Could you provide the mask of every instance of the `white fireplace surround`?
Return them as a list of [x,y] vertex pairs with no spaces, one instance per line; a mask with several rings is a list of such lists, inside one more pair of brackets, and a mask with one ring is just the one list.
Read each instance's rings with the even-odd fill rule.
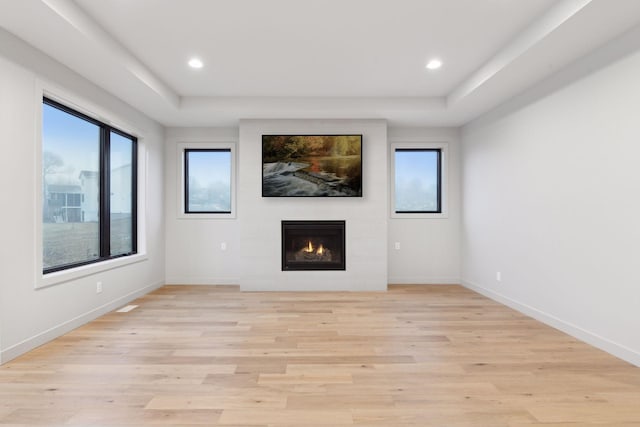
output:
[[[240,125],[239,143],[238,216],[240,223],[240,264],[251,267],[241,269],[239,283],[243,291],[374,291],[387,290],[388,163],[387,158],[387,129],[385,120],[241,120]],[[362,198],[261,198],[262,165],[261,140],[263,134],[362,134],[363,194]],[[315,220],[346,220],[346,271],[281,271],[281,220]]]

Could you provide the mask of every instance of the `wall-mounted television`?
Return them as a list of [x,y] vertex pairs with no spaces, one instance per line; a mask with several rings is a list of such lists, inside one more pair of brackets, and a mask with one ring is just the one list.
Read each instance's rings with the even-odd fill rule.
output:
[[262,197],[362,197],[362,135],[262,135]]

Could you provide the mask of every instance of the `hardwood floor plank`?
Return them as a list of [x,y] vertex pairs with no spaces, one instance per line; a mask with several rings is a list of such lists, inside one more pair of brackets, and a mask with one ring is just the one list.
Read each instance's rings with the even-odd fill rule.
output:
[[319,408],[331,410],[349,410],[352,408],[360,408],[364,409],[369,408],[376,409],[383,408],[394,407],[394,400],[390,394],[372,395],[374,394],[362,395],[333,395],[306,393],[304,394],[298,394],[289,396],[287,400],[287,409],[293,409],[316,410]]
[[18,408],[6,416],[0,419],[0,425],[14,424],[35,425],[66,424],[76,412],[75,410],[65,410],[57,409],[53,411],[45,407],[43,408]]
[[148,410],[140,408],[123,411],[100,411],[84,409],[80,409],[67,423],[67,425],[87,427],[85,426],[154,426],[158,425],[165,426],[177,426],[200,425],[209,426],[217,424],[220,417],[221,410],[205,410],[201,409],[197,410]]
[[259,425],[265,424],[269,425],[274,424],[292,424],[301,426],[307,423],[313,422],[321,420],[326,423],[333,426],[346,425],[353,425],[352,413],[348,410],[341,410],[343,411],[318,409],[308,410],[261,410],[249,411],[241,409],[234,409],[232,410],[224,410],[219,420],[220,425],[236,424]]
[[196,396],[169,395],[154,397],[145,407],[145,409],[175,410],[196,409],[240,409],[253,410],[265,408],[270,409],[285,409],[287,401],[286,396],[280,396],[276,397],[268,396],[253,397],[249,396]]

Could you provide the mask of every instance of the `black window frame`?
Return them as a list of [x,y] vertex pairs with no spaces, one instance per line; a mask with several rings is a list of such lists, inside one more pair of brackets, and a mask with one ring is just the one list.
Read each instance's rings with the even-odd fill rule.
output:
[[[99,130],[99,160],[100,167],[99,176],[99,243],[100,253],[98,258],[90,260],[69,263],[43,269],[43,274],[51,273],[70,269],[86,265],[93,264],[137,254],[137,230],[138,210],[137,206],[138,192],[138,184],[137,180],[138,170],[138,139],[134,136],[80,112],[45,96],[43,100],[43,105],[47,105],[98,126]],[[111,232],[110,227],[111,222],[110,201],[110,142],[111,132],[131,140],[132,144],[131,159],[132,163],[131,172],[131,181],[132,185],[131,194],[132,223],[131,228],[131,252],[111,256],[110,249]]]
[[[230,154],[230,170],[233,175],[233,154],[231,148],[185,148],[183,154],[183,164],[184,200],[183,213],[187,215],[210,214],[216,214],[227,215],[232,213],[232,204],[230,199],[230,210],[220,211],[193,211],[189,210],[189,152],[224,152]],[[232,180],[232,176],[230,176],[230,197],[235,197],[232,193],[232,188],[233,184]]]
[[[396,177],[395,164],[396,159],[395,154],[398,152],[437,152],[437,210],[396,210],[396,199],[392,200],[394,204],[393,208],[395,214],[442,214],[442,156],[443,158],[442,148],[394,148],[394,182],[393,185],[395,186]],[[395,195],[395,188],[394,193]]]

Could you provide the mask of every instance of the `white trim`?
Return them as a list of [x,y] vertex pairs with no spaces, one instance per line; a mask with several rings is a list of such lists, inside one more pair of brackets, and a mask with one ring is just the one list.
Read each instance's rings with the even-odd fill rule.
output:
[[41,287],[40,281],[43,276],[43,199],[43,190],[42,155],[42,128],[43,118],[42,114],[43,104],[43,97],[45,93],[45,86],[44,82],[40,80],[36,80],[36,90],[34,91],[35,101],[35,120],[34,141],[35,147],[34,151],[35,155],[34,180],[35,184],[34,201],[35,210],[34,231],[33,257],[35,261],[34,282],[34,287],[37,288]]
[[167,277],[164,282],[169,285],[235,285],[239,285],[240,281],[239,277],[192,277],[184,276],[182,277],[179,276],[175,277]]
[[[236,142],[226,141],[228,142],[211,142],[181,142],[176,144],[177,154],[177,179],[178,183],[177,188],[177,212],[176,214],[178,219],[236,219],[236,205],[237,165]],[[186,214],[184,203],[185,197],[184,190],[185,186],[184,177],[184,153],[186,149],[229,149],[231,154],[231,213],[192,213]]]
[[[448,164],[449,158],[448,147],[449,143],[447,141],[435,142],[417,142],[392,142],[389,147],[389,178],[389,196],[390,194],[389,205],[390,215],[391,219],[444,219],[448,218],[448,197],[449,187]],[[395,213],[395,153],[396,149],[441,149],[441,213]]]
[[388,284],[399,285],[456,285],[460,284],[460,278],[451,276],[388,276]]
[[547,313],[529,305],[519,302],[511,298],[494,291],[490,290],[468,280],[462,279],[461,284],[465,287],[481,294],[493,300],[503,304],[519,312],[529,316],[547,325],[557,329],[613,355],[634,365],[640,367],[640,355],[637,351],[581,328],[578,326],[563,320],[551,314]]
[[54,285],[67,282],[91,275],[110,270],[141,262],[148,260],[147,254],[136,254],[134,255],[107,260],[59,271],[46,274],[41,274],[37,277],[35,289],[40,289]]
[[157,282],[118,298],[67,321],[66,321],[22,341],[0,352],[0,363],[5,363],[52,340],[53,340],[107,313],[117,309],[130,302],[159,288],[164,285],[164,282]]
[[[321,283],[313,282],[306,282],[303,288],[300,286],[300,282],[284,282],[277,280],[253,281],[252,279],[251,283],[245,283],[240,285],[240,292],[294,292],[298,293],[313,292],[351,292],[355,293],[366,292],[388,292],[388,284],[382,281],[371,282],[367,283],[367,288],[360,288],[358,283],[353,282],[339,282],[328,280]],[[302,271],[293,271],[296,273],[305,273]]]
[[146,189],[148,180],[147,171],[148,153],[145,146],[143,133],[136,127],[121,119],[116,115],[83,98],[42,79],[36,79],[35,88],[36,107],[35,116],[35,123],[42,124],[42,103],[45,96],[84,114],[132,135],[138,139],[137,190],[137,254],[130,256],[108,260],[43,275],[42,236],[43,231],[42,220],[42,168],[38,166],[42,164],[42,126],[35,126],[34,142],[35,146],[35,183],[34,204],[36,211],[34,228],[35,232],[34,255],[36,270],[34,274],[34,288],[38,289],[70,281],[82,277],[147,260],[146,249]]

